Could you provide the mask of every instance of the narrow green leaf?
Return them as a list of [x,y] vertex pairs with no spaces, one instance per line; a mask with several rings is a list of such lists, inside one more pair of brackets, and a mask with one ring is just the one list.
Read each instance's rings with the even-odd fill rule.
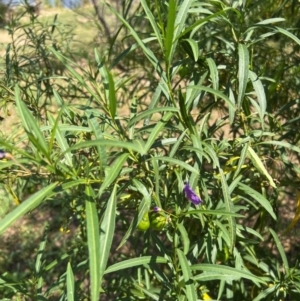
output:
[[187,255],[189,251],[190,247],[190,241],[189,236],[182,222],[177,224],[177,229],[178,229],[181,235],[180,236],[181,239],[183,244],[183,251],[184,255]]
[[117,177],[124,166],[125,161],[126,161],[129,156],[129,154],[127,153],[119,155],[119,156],[115,161],[113,165],[110,167],[110,171],[106,177],[105,178],[99,190],[98,195],[99,196],[101,196],[105,189],[110,186]]
[[187,38],[189,39],[185,39],[180,42],[185,43],[189,43],[187,44],[182,44],[185,45],[187,47],[189,47],[192,51],[191,50],[191,55],[192,55],[195,62],[197,62],[199,57],[199,47],[196,41],[193,39]]
[[168,162],[174,165],[177,165],[193,173],[198,173],[196,174],[200,173],[194,168],[188,164],[184,162],[174,158],[167,157],[161,156],[163,157],[153,157],[147,160],[158,160]]
[[247,86],[248,79],[249,75],[249,52],[246,45],[239,43],[238,48],[239,63],[238,78],[239,87],[238,88],[238,97],[237,102],[238,106],[238,110],[240,110]]
[[127,125],[128,131],[128,135],[130,140],[132,140],[134,139],[135,125],[136,122],[132,122],[137,115],[137,100],[136,96],[133,96],[131,101],[130,110],[130,119]]
[[141,0],[141,5],[142,5],[144,10],[153,29],[156,37],[159,43],[161,50],[163,50],[164,49],[161,33],[159,28],[156,22],[156,20],[151,11],[149,8],[148,4],[146,0]]
[[161,181],[159,169],[159,165],[157,161],[152,161],[153,166],[153,170],[155,179],[154,184],[155,182],[155,189],[154,200],[157,207],[162,208],[162,205],[160,199],[160,181]]
[[[126,242],[128,238],[129,237],[130,237],[135,230],[137,226],[142,220],[145,214],[149,211],[151,199],[149,201],[149,197],[144,197],[140,203],[138,209],[138,210],[127,231],[126,232],[117,248],[117,250],[123,246]],[[142,185],[144,185],[137,181],[135,184],[140,183],[138,186],[141,184]]]
[[212,272],[206,271],[202,273],[193,277],[194,280],[197,281],[208,281],[225,280],[235,280],[239,278],[235,276],[227,274],[221,274],[217,272]]
[[249,70],[249,76],[252,82],[254,89],[256,93],[257,99],[259,106],[260,110],[258,111],[261,121],[262,125],[264,123],[264,119],[267,105],[266,97],[264,88],[262,83],[258,76],[253,71]]
[[243,148],[241,152],[241,153],[238,163],[237,169],[235,171],[233,178],[234,179],[238,176],[242,168],[242,164],[243,166],[246,159],[248,152],[248,147],[249,145],[250,144],[246,143]]
[[141,120],[150,115],[152,115],[156,113],[160,113],[171,112],[177,113],[179,112],[178,108],[172,107],[155,107],[157,108],[148,109],[142,112],[133,118],[132,118],[128,124],[128,127],[130,127],[135,123]]
[[260,204],[273,218],[275,220],[277,219],[276,215],[274,212],[273,208],[267,199],[261,194],[255,190],[249,187],[249,186],[239,182],[238,187],[243,190],[243,194],[241,194],[241,197],[245,196],[243,195],[248,195],[250,196]]
[[275,27],[276,30],[281,33],[287,36],[293,40],[299,45],[300,45],[300,39],[293,34],[291,32],[280,27]]
[[0,234],[4,232],[10,225],[30,211],[37,207],[45,198],[49,197],[50,194],[52,194],[53,190],[58,184],[57,182],[54,183],[40,190],[34,194],[30,196],[27,200],[24,201],[11,212],[6,215],[0,222]]
[[[192,105],[193,108],[197,106],[198,105],[201,98],[202,91],[200,90],[186,88],[186,98],[187,106],[189,109]],[[207,71],[203,73],[199,79],[195,78],[190,79],[190,83],[189,81],[187,88],[188,87],[202,86],[203,82],[207,79],[208,71]]]
[[204,214],[211,215],[226,216],[230,216],[239,218],[243,218],[245,217],[244,215],[232,212],[229,212],[221,209],[213,210],[207,210],[199,209],[201,210],[196,209],[198,210],[190,210],[184,213],[182,213],[183,215],[196,214]]
[[187,89],[190,89],[204,91],[212,94],[216,96],[217,96],[225,101],[228,105],[230,107],[235,110],[235,107],[231,100],[224,94],[223,93],[219,91],[208,87],[202,86],[188,86]]
[[116,200],[117,202],[116,193],[117,187],[115,184],[107,204],[106,209],[104,215],[104,217],[101,223],[100,230],[100,246],[101,250],[100,255],[100,261],[99,265],[100,273],[100,281],[101,281],[105,271],[110,253],[110,251],[114,235],[115,228],[116,208]]
[[285,251],[279,238],[275,231],[273,229],[269,228],[269,230],[273,237],[278,250],[282,260],[285,271],[285,273],[288,273],[289,271],[289,264],[286,255]]
[[[176,39],[180,39],[182,37],[186,36],[187,34],[188,33],[194,29],[196,29],[196,30],[200,28],[200,25],[204,25],[205,24],[209,21],[219,16],[220,15],[224,15],[227,10],[231,10],[233,8],[229,7],[227,7],[214,14],[209,15],[208,17],[202,18],[196,22],[192,22],[194,23],[190,26],[184,29],[180,34],[176,36]],[[186,26],[186,23],[185,24]]]
[[[111,70],[117,66],[124,58],[132,52],[136,50],[136,49],[140,47],[138,43],[135,43],[131,45],[122,52],[114,59],[109,68],[109,70]],[[150,37],[148,38],[142,39],[142,42],[145,44],[155,41],[157,39],[154,37]]]
[[170,61],[171,61],[174,55],[175,51],[178,41],[178,39],[181,33],[186,25],[186,21],[188,14],[188,12],[193,2],[193,0],[183,0],[180,5],[179,8],[178,12],[176,16],[174,29],[173,38],[173,46],[171,50],[170,57]]
[[96,206],[94,199],[94,193],[92,188],[90,185],[86,185],[85,192],[85,198],[86,196],[85,205],[86,221],[87,239],[89,258],[90,279],[90,283],[91,301],[98,301],[100,293],[100,262],[101,250],[104,251],[100,247],[99,223],[98,218],[98,214]]
[[264,25],[271,24],[279,22],[284,22],[285,20],[284,18],[278,17],[276,18],[271,18],[258,22],[257,25]]
[[[96,118],[90,116],[89,118],[88,116],[88,122],[89,126],[94,134],[96,139],[103,139],[103,134],[98,121],[97,122]],[[106,147],[105,145],[101,145],[97,144],[96,146],[98,154],[99,160],[99,165],[102,173],[107,164],[107,160]]]
[[37,256],[35,264],[35,271],[36,275],[40,275],[41,269],[43,262],[43,256],[44,254],[47,241],[47,233],[49,228],[48,224],[45,228],[44,234],[42,240],[39,245],[39,250],[38,248]]
[[84,78],[72,67],[71,68],[71,64],[74,64],[74,62],[61,54],[60,52],[56,50],[52,47],[48,47],[49,51],[51,51],[59,61],[61,61],[64,65],[69,71],[76,80],[92,95],[95,99],[99,100],[99,95],[95,92]]
[[269,182],[272,187],[276,188],[276,185],[271,176],[268,172],[263,163],[259,157],[255,152],[251,146],[248,146],[248,155],[253,164],[261,174],[262,174],[267,178]]
[[[57,126],[61,132],[75,132],[79,133],[84,132],[92,132],[92,129],[88,127],[84,126],[80,126],[65,124],[58,124],[58,126]],[[51,131],[53,128],[53,126],[49,125],[45,125],[47,126],[42,126],[40,127],[41,131]],[[61,114],[61,111],[58,113]]]
[[152,256],[142,256],[144,257],[139,257],[127,260],[122,261],[112,265],[105,271],[105,274],[111,273],[117,271],[142,265],[147,264],[167,263],[169,261],[168,260],[162,257]]
[[131,26],[118,12],[116,12],[118,11],[108,4],[107,4],[109,8],[120,20],[126,27],[129,31],[132,36],[136,41],[139,45],[142,50],[149,61],[154,67],[161,79],[163,79],[163,86],[165,86],[168,92],[168,88],[167,82],[166,75],[163,70],[159,61],[154,54],[150,48],[146,47],[144,43],[140,38],[138,34]]
[[278,289],[276,285],[272,285],[274,286],[269,287],[261,292],[260,293],[257,297],[252,300],[254,301],[265,300],[269,297],[275,294],[273,293]]
[[[256,276],[248,272],[243,270],[239,270],[235,268],[227,266],[211,264],[197,264],[192,266],[191,265],[191,270],[196,271],[198,270],[203,271],[210,272],[214,272],[221,275],[222,274],[227,275],[231,278],[232,277],[243,278],[248,279],[255,282],[259,282],[264,284],[267,285],[267,284],[263,278],[261,277]],[[199,276],[196,276],[192,278],[196,280],[197,280]]]
[[169,112],[167,113],[166,113],[160,122],[158,122],[154,128],[149,136],[146,144],[144,148],[144,152],[147,153],[151,147],[158,136],[160,133],[161,135],[162,130],[166,125],[166,124],[173,115],[175,113]]
[[[223,195],[225,206],[228,212],[234,212],[234,208],[230,195],[227,183],[222,169],[219,169],[220,173],[221,182]],[[234,217],[233,216],[229,216],[228,219],[230,239],[230,246],[229,246],[231,250],[232,251],[235,245],[236,237],[236,221]]]
[[180,89],[179,88],[178,95],[179,103],[181,116],[184,127],[189,129],[191,133],[196,134],[196,130],[193,119],[192,118],[188,113],[187,111],[187,107],[184,96],[182,94]]
[[38,150],[41,151],[44,156],[49,159],[49,156],[47,143],[40,129],[40,126],[34,118],[32,114],[29,110],[25,104],[21,99],[20,95],[20,91],[18,86],[16,83],[15,90],[15,95],[16,103],[20,117],[22,121],[23,125],[27,132],[29,139]]
[[58,123],[60,118],[60,113],[58,116],[55,122],[54,118],[50,113],[47,114],[49,122],[53,125],[53,133],[55,133],[55,136],[57,143],[61,150],[64,154],[65,164],[71,167],[73,167],[72,154],[68,152],[64,152],[69,148],[69,146],[65,137],[58,127]]
[[[155,91],[152,96],[151,99],[150,103],[148,107],[148,110],[150,110],[154,108],[156,108],[161,96],[163,82],[160,86],[160,84],[156,87]],[[147,117],[144,122],[144,126],[147,126],[149,123],[152,115],[151,115]]]
[[175,52],[173,51],[172,50],[173,44],[174,30],[175,24],[176,8],[176,4],[175,0],[169,0],[168,14],[167,21],[167,27],[165,33],[165,38],[164,36],[165,42],[165,56],[167,64],[168,66],[170,63],[172,58],[170,56],[171,52]]
[[83,142],[76,144],[68,149],[66,152],[71,152],[78,149],[89,148],[93,146],[107,146],[115,148],[122,148],[135,151],[141,154],[145,154],[145,152],[141,144],[139,143],[129,142],[125,142],[117,140],[99,139],[94,139],[96,140],[91,140]]
[[268,144],[279,146],[286,148],[287,148],[298,153],[300,153],[300,148],[287,142],[271,140],[272,141],[266,141],[258,143],[258,145],[263,144],[269,145]]
[[184,284],[185,282],[186,294],[187,300],[192,301],[197,301],[196,288],[192,280],[192,275],[190,267],[188,262],[183,252],[179,249],[177,249],[177,254],[179,261],[180,266],[183,274]]
[[133,179],[133,183],[137,189],[143,196],[148,204],[148,209],[149,211],[151,200],[151,195],[145,185],[141,182],[136,179]]
[[67,283],[67,301],[74,301],[75,299],[75,289],[74,276],[70,262],[68,262],[66,275],[67,277],[66,281]]
[[182,142],[183,138],[185,137],[186,133],[188,130],[187,128],[186,130],[182,132],[180,136],[178,137],[169,154],[169,155],[170,158],[174,157],[174,156],[177,152],[179,147]]
[[[155,300],[158,301],[162,298],[159,297],[159,295],[155,294],[148,289],[144,288],[144,285],[143,284],[139,285],[135,283],[134,284],[134,285],[138,290],[143,292],[144,294],[139,298],[144,299],[145,299],[145,295],[151,298],[151,300]],[[135,297],[137,297],[136,295]]]
[[211,58],[207,58],[206,61],[208,65],[210,72],[210,78],[212,82],[213,88],[213,89],[218,90],[219,90],[219,79],[217,67],[215,61]]
[[116,114],[116,106],[117,108],[116,99],[115,85],[114,80],[112,75],[108,70],[108,75],[109,93],[109,108],[112,119],[114,119]]
[[[235,119],[236,109],[230,106],[229,107],[229,120],[231,125],[232,125]],[[236,102],[233,92],[231,88],[229,88],[229,98],[232,103],[233,106],[235,107]]]

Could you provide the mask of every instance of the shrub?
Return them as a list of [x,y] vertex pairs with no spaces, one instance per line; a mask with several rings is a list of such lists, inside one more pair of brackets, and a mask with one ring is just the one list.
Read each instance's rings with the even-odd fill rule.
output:
[[[298,216],[286,230],[279,208],[288,191],[296,194],[299,150],[296,129],[299,109],[296,94],[297,71],[296,58],[288,56],[296,52],[300,43],[295,30],[277,26],[285,20],[280,16],[296,9],[293,0],[284,6],[278,1],[266,2],[238,1],[185,1],[153,2],[142,1],[130,19],[109,7],[123,24],[107,48],[112,49],[117,36],[127,37],[128,48],[122,53],[101,54],[95,49],[95,64],[84,69],[75,63],[70,53],[62,51],[44,40],[41,48],[54,60],[64,65],[63,77],[68,84],[67,92],[53,84],[56,72],[46,75],[49,84],[45,92],[36,97],[36,81],[31,79],[33,71],[24,69],[25,78],[13,80],[13,100],[18,110],[24,132],[18,139],[27,143],[23,149],[3,138],[2,145],[17,158],[24,172],[14,170],[15,161],[8,161],[1,167],[17,183],[40,186],[38,191],[28,197],[0,222],[0,232],[4,232],[12,223],[35,208],[58,208],[60,223],[76,229],[69,246],[64,246],[53,256],[48,255],[46,239],[50,232],[46,230],[37,252],[35,265],[27,277],[20,280],[18,275],[3,274],[1,284],[8,299],[17,292],[28,298],[72,300],[76,299],[105,300],[206,300],[213,298],[220,300],[296,300],[299,295],[299,267],[295,257],[288,258],[279,237],[292,228]],[[125,75],[115,67],[125,60],[136,60]],[[131,86],[137,73],[144,74],[143,81]],[[118,99],[127,101],[130,109],[118,108]],[[50,114],[46,100],[58,110]],[[285,98],[277,99],[276,92],[285,91]],[[293,28],[297,20],[291,18],[288,25]],[[39,110],[32,110],[29,103],[35,103]],[[87,97],[74,104],[80,94]],[[45,104],[44,111],[40,111],[39,103]],[[287,83],[292,83],[289,91],[285,88]],[[15,158],[5,153],[8,159]]]

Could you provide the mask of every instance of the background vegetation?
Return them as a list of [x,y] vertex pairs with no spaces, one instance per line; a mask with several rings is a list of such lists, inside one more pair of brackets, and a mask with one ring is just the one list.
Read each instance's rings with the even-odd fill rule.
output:
[[[296,246],[297,230],[295,226],[300,214],[299,173],[299,7],[297,1],[153,1],[141,0],[140,2],[124,1],[121,5],[99,4],[80,12],[80,21],[86,22],[93,17],[95,37],[86,48],[91,31],[90,25],[73,32],[58,16],[41,18],[28,8],[18,10],[5,26],[12,40],[7,46],[1,64],[0,90],[3,128],[0,138],[4,158],[0,163],[1,191],[1,212],[0,231],[2,235],[0,293],[3,300],[298,300],[300,293],[300,270]],[[184,191],[187,183],[204,202],[194,205]],[[286,205],[293,205],[293,216],[285,216]],[[10,126],[6,127],[12,115],[16,116]]]

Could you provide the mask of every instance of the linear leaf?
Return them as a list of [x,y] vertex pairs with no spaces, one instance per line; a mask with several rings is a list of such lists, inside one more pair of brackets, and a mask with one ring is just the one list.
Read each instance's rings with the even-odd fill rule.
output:
[[210,72],[210,78],[212,82],[213,88],[213,89],[218,90],[219,90],[219,79],[217,67],[215,61],[211,58],[207,58],[206,61],[208,65]]
[[[219,169],[220,173],[222,189],[225,206],[228,212],[234,212],[234,207],[231,199],[230,194],[226,180],[222,169]],[[233,216],[229,216],[228,219],[230,239],[230,246],[229,246],[232,251],[234,247],[236,239],[236,221],[234,217]]]
[[111,273],[117,271],[124,269],[130,268],[146,264],[162,263],[166,263],[168,262],[166,258],[155,256],[145,256],[143,257],[139,257],[122,261],[112,265],[108,268],[106,269],[105,274]]
[[247,143],[246,142],[241,152],[240,159],[239,157],[238,165],[235,171],[233,178],[234,179],[238,176],[241,170],[242,166],[244,163],[246,159],[248,151],[248,148],[249,144]]
[[276,188],[276,185],[271,176],[268,172],[263,163],[259,157],[255,152],[251,146],[248,146],[248,155],[253,164],[261,174],[262,174],[267,178],[269,182],[272,187]]
[[[47,114],[49,122],[53,125],[53,129],[57,143],[61,150],[64,154],[65,161],[66,165],[70,166],[71,168],[73,165],[72,158],[72,154],[68,152],[64,152],[69,148],[69,146],[65,137],[58,126],[56,126],[56,124],[58,125],[58,118],[57,118],[56,122],[51,114]],[[57,116],[60,117],[60,116],[61,115]]]
[[101,196],[105,189],[110,186],[117,177],[119,174],[124,165],[124,164],[130,154],[126,153],[121,155],[115,160],[115,161],[113,165],[110,167],[110,171],[106,177],[105,178],[99,190],[98,195],[99,196]]
[[117,187],[115,184],[112,192],[108,201],[100,229],[100,248],[101,248],[99,268],[100,270],[100,281],[101,281],[104,274],[109,256],[112,243],[114,235],[115,226],[116,208],[116,199],[117,201],[116,194]]
[[265,91],[262,83],[258,76],[253,71],[249,70],[249,76],[252,82],[254,89],[256,93],[257,98],[259,105],[260,110],[258,111],[262,123],[264,122],[264,118],[266,110],[267,105]]
[[8,227],[18,219],[23,216],[27,213],[35,208],[46,198],[50,196],[53,191],[53,189],[59,184],[56,182],[40,190],[31,196],[26,200],[23,202],[12,211],[5,216],[0,222],[0,234],[4,232]]
[[66,152],[70,152],[74,150],[86,148],[89,148],[93,146],[109,146],[115,148],[122,148],[130,150],[136,151],[141,154],[145,154],[144,150],[141,144],[140,143],[128,142],[121,141],[117,140],[99,139],[94,139],[96,140],[91,140],[76,144],[68,149]]
[[275,220],[277,219],[275,214],[273,208],[267,199],[261,194],[255,190],[249,187],[249,186],[242,183],[239,183],[238,186],[240,188],[243,190],[243,194],[241,196],[242,198],[244,194],[250,196],[258,202],[262,207],[266,209],[266,210],[274,219]]
[[157,108],[148,109],[142,112],[133,118],[132,118],[128,124],[128,127],[132,126],[135,123],[141,120],[150,115],[152,115],[156,113],[173,112],[177,113],[179,112],[178,108],[172,107],[155,107]]
[[90,185],[86,185],[85,192],[85,196],[86,198],[85,203],[86,223],[87,239],[89,258],[90,279],[90,283],[91,301],[98,301],[100,293],[100,261],[101,251],[100,244],[99,227],[98,214],[96,206],[94,199],[94,193]]
[[208,87],[202,86],[188,86],[187,89],[198,90],[207,92],[219,97],[220,98],[224,100],[228,105],[230,107],[235,110],[235,107],[231,100],[223,93],[219,91]]
[[147,160],[158,160],[168,162],[174,165],[177,165],[193,173],[198,173],[196,174],[200,173],[194,168],[188,164],[184,162],[174,158],[166,157],[163,156],[159,157],[153,157]]
[[72,66],[71,68],[71,64],[74,64],[74,62],[63,55],[52,47],[48,47],[49,50],[55,55],[58,60],[62,62],[72,75],[83,87],[87,89],[87,90],[94,98],[98,100],[99,99],[99,95],[93,90],[84,77],[81,76],[78,71],[76,71]]
[[112,119],[114,119],[116,114],[116,106],[117,108],[116,102],[116,98],[115,85],[114,80],[112,75],[108,70],[108,74],[109,92],[109,108]]
[[20,95],[20,91],[18,86],[16,83],[15,90],[15,95],[16,103],[20,117],[22,121],[23,125],[27,132],[29,139],[38,150],[42,152],[44,156],[46,156],[49,160],[49,156],[47,143],[40,129],[40,125],[38,125],[32,114],[29,110],[25,104],[21,99]]
[[[151,99],[150,103],[148,107],[148,110],[150,110],[156,107],[157,107],[158,102],[159,102],[162,90],[162,85],[159,84],[156,88],[155,91],[152,96]],[[144,126],[147,126],[149,124],[151,117],[151,115],[146,118],[144,122]]]
[[184,0],[179,7],[179,10],[176,16],[174,29],[173,40],[173,46],[170,55],[170,61],[172,60],[176,47],[176,46],[178,42],[178,38],[184,28],[186,24],[186,21],[190,7],[193,2],[193,0]]
[[289,269],[289,264],[286,255],[285,251],[281,242],[275,231],[273,229],[269,228],[269,230],[271,233],[273,237],[278,250],[282,260],[285,271],[287,273]]
[[269,144],[279,146],[286,148],[287,148],[298,153],[300,153],[300,148],[287,142],[271,140],[272,141],[266,141],[258,143],[258,145],[261,144]]
[[244,99],[246,89],[249,75],[249,52],[246,45],[239,43],[238,48],[239,61],[238,80],[239,85],[238,90],[238,100],[237,98],[238,109],[240,110],[242,104],[242,100]]
[[[149,197],[144,197],[140,203],[138,209],[137,213],[135,214],[134,218],[131,223],[125,234],[122,239],[117,248],[117,250],[123,246],[131,235],[133,233],[137,226],[142,220],[145,214],[149,212],[151,197],[149,200]],[[138,185],[137,182],[143,185],[138,181],[134,183]]]
[[186,215],[193,214],[202,214],[215,215],[226,216],[230,216],[239,218],[243,218],[245,217],[244,215],[232,212],[230,212],[223,210],[219,209],[215,210],[205,210],[199,209],[201,210],[190,210],[182,214]]
[[[198,264],[191,266],[191,270],[195,271],[198,270],[209,272],[215,272],[219,274],[222,274],[227,275],[230,277],[245,278],[253,281],[262,283],[266,285],[267,284],[263,278],[261,277],[256,276],[246,271],[237,269],[232,267],[222,265],[208,264]],[[195,276],[194,279],[197,279],[197,276]]]
[[[231,125],[233,124],[235,117],[236,110],[230,106],[229,107],[229,120]],[[229,88],[229,98],[232,103],[233,106],[235,107],[236,102],[233,92],[231,88]]]
[[160,122],[158,122],[154,128],[149,136],[146,144],[144,148],[144,152],[147,153],[153,144],[158,135],[162,132],[162,130],[171,117],[174,115],[172,112],[169,112],[165,114]]
[[187,300],[195,301],[197,300],[196,289],[194,284],[192,280],[192,275],[190,267],[186,258],[183,252],[179,249],[177,249],[177,254],[183,275],[184,282],[186,290],[186,294]]
[[[98,121],[93,117],[89,117],[88,120],[89,127],[90,127],[96,139],[103,139],[103,134]],[[99,160],[100,169],[102,172],[105,167],[106,167],[107,163],[106,146],[97,144],[96,146],[98,154]]]
[[174,31],[175,24],[176,8],[176,4],[175,0],[169,0],[168,14],[167,21],[167,26],[164,39],[165,43],[165,56],[167,64],[169,65],[172,58],[170,56],[171,52],[175,52],[173,51],[172,50],[173,45]]
[[300,45],[300,39],[293,34],[291,32],[284,29],[280,27],[277,27],[276,25],[275,29],[279,32],[287,36],[293,40],[299,45]]
[[74,280],[74,276],[70,262],[68,262],[67,269],[66,277],[67,287],[67,301],[74,301],[75,299],[75,289]]
[[142,41],[137,33],[131,26],[114,8],[108,4],[107,4],[109,8],[120,20],[126,27],[129,31],[132,36],[136,41],[139,45],[142,50],[149,61],[154,67],[158,74],[163,80],[163,85],[167,90],[168,92],[168,88],[166,76],[163,70],[159,61],[154,54],[150,48],[146,47],[143,41]]
[[159,43],[161,50],[163,50],[163,43],[160,30],[156,23],[155,18],[150,10],[146,0],[141,0],[141,5],[142,5],[150,23],[154,31],[156,37]]
[[190,245],[190,241],[189,236],[186,230],[186,229],[182,223],[178,223],[177,225],[177,229],[178,229],[181,235],[180,236],[181,239],[183,244],[183,252],[186,256],[189,251]]

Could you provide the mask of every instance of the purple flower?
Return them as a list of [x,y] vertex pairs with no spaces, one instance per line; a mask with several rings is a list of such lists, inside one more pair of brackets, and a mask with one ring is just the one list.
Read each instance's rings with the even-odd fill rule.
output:
[[163,210],[159,207],[157,206],[156,206],[154,207],[153,208],[153,212],[157,213]]
[[6,154],[5,151],[1,150],[0,151],[0,159],[2,159],[6,158]]
[[183,191],[184,191],[186,196],[194,205],[199,205],[197,204],[203,203],[203,202],[190,186],[187,181],[186,183],[185,181],[185,185]]

